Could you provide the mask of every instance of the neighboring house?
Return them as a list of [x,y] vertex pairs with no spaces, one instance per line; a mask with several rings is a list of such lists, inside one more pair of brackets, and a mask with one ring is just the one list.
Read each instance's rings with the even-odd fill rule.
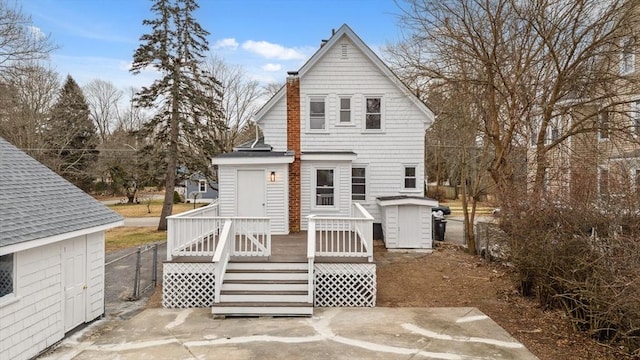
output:
[[[350,216],[353,201],[361,204],[373,217],[376,224],[382,224],[382,209],[376,202],[377,197],[404,195],[424,197],[424,133],[433,121],[433,112],[414,95],[378,57],[347,25],[343,25],[298,71],[290,73],[285,86],[256,114],[256,121],[265,137],[260,147],[220,155],[212,160],[218,166],[221,216],[269,216],[272,220],[272,231],[278,235],[308,229],[307,217],[312,214],[328,216]],[[251,195],[242,196],[250,188]],[[430,220],[430,213],[424,217]]]
[[0,359],[29,359],[59,341],[70,331],[80,325],[100,317],[104,312],[104,231],[123,224],[123,218],[0,137]]
[[431,248],[431,208],[438,203],[424,197],[424,135],[434,118],[433,114],[347,25],[342,25],[298,71],[289,73],[286,85],[255,115],[264,137],[236,147],[233,152],[219,155],[211,161],[217,166],[219,197],[215,204],[168,218],[167,262],[163,265],[163,306],[168,307],[212,307],[213,315],[313,315],[313,306],[376,306],[376,267],[373,261],[373,227],[389,232],[388,247]]
[[199,174],[195,174],[184,180],[185,194],[184,192],[185,202],[193,202],[195,196],[195,202],[200,203],[209,203],[218,198],[218,190],[217,183]]

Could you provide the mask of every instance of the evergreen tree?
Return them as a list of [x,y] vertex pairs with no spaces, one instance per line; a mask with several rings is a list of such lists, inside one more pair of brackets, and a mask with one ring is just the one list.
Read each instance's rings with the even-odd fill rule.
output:
[[[201,144],[204,140],[202,135],[206,119],[220,119],[222,115],[219,98],[221,98],[220,83],[211,75],[201,69],[208,48],[207,33],[191,15],[198,7],[196,0],[156,0],[150,10],[158,17],[152,20],[144,20],[142,24],[151,27],[151,32],[141,36],[141,43],[134,53],[132,71],[135,75],[142,70],[151,67],[160,73],[161,77],[148,87],[143,87],[135,99],[138,106],[156,109],[155,116],[145,124],[141,135],[148,138],[153,137],[155,146],[163,148],[157,152],[165,155],[166,166],[165,187],[166,192],[158,230],[166,230],[166,217],[171,214],[178,166],[189,166],[189,148]],[[216,88],[215,97],[208,96],[206,89],[212,88]]]
[[50,117],[46,125],[45,139],[48,150],[47,165],[63,177],[86,191],[90,189],[93,180],[91,168],[97,157],[96,147],[98,140],[95,126],[89,116],[89,108],[81,89],[71,76],[67,76],[66,80],[52,109]]

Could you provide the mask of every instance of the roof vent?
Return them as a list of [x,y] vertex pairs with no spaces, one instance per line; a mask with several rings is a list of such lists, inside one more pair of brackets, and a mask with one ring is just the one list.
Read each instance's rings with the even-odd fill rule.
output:
[[346,44],[341,44],[341,58],[343,59],[347,59],[348,57],[348,44],[344,43]]

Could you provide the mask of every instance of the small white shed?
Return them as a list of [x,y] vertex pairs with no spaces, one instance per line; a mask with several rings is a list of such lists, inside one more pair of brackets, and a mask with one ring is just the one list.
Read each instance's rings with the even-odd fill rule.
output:
[[439,205],[438,201],[426,197],[410,196],[390,196],[377,198],[378,205],[380,205],[382,213],[382,227],[384,238],[386,248],[421,249],[430,249],[433,247],[432,228],[432,208]]

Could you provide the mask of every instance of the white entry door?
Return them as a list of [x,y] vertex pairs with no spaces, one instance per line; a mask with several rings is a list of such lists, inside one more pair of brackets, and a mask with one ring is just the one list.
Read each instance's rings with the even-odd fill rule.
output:
[[237,189],[237,216],[242,217],[264,217],[266,214],[266,203],[265,188],[266,176],[264,170],[238,170]]
[[421,242],[420,234],[421,222],[419,214],[419,210],[417,206],[404,205],[402,206],[398,206],[398,247],[403,248],[414,248],[419,246]]
[[86,306],[86,237],[82,236],[64,242],[62,250],[64,289],[65,306],[64,309],[64,331],[66,332],[85,322]]

